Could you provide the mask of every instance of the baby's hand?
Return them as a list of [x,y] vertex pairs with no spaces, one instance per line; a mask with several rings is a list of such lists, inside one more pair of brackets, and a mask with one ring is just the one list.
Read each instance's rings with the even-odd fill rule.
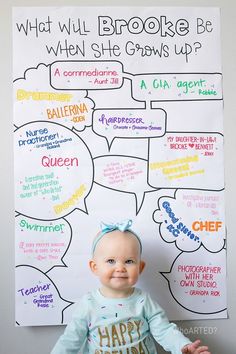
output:
[[183,347],[182,350],[182,354],[212,354],[208,351],[208,347],[206,346],[200,346],[201,342],[200,340],[196,340],[196,341]]

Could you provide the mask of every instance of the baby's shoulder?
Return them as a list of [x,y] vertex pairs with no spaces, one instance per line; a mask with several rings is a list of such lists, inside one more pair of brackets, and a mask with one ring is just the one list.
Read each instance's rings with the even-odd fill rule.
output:
[[92,304],[93,302],[97,301],[97,292],[95,289],[94,291],[90,291],[85,294],[81,297],[81,302],[84,303]]
[[144,290],[139,288],[135,288],[134,294],[138,297],[140,297],[146,300],[149,296],[150,296],[148,292]]
[[75,302],[73,306],[75,307],[74,313],[78,315],[79,314],[84,313],[82,314],[87,313],[95,306],[96,306],[96,300],[94,295],[93,292],[89,292],[83,295],[76,301]]
[[143,306],[154,306],[159,306],[158,302],[152,297],[150,293],[144,290],[137,288],[136,287],[136,292],[139,299],[139,302],[143,304]]

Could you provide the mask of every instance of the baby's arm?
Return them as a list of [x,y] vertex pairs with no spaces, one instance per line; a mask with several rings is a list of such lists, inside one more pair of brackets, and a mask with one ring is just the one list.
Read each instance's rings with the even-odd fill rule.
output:
[[149,321],[150,330],[153,336],[160,345],[162,345],[165,350],[169,351],[174,354],[179,353],[181,349],[182,354],[211,354],[208,350],[208,346],[201,346],[201,341],[197,340],[193,343],[180,332],[175,324],[169,322],[162,308],[155,302],[149,297],[149,301],[147,303],[147,307],[149,310],[149,315],[151,314]]
[[182,353],[185,354],[212,354],[208,351],[208,347],[206,346],[200,346],[201,342],[200,340],[196,340],[196,341],[190,344],[188,344],[182,348]]
[[58,340],[56,344],[50,354],[77,354],[82,347],[84,343],[87,338],[88,332],[88,328],[86,314],[84,310],[85,308],[81,303],[73,316],[72,320],[67,326],[64,332]]
[[87,334],[87,330],[83,329],[80,325],[79,329],[76,329],[73,322],[72,321],[66,328],[64,333],[58,340],[51,353],[52,354],[78,354],[78,353],[82,346],[86,338]]
[[163,309],[154,301],[153,301],[149,295],[147,295],[145,303],[145,314],[149,324],[150,331],[155,340],[167,351],[173,354],[179,354],[183,348],[192,342],[180,332],[177,327],[174,323],[170,323],[167,318]]

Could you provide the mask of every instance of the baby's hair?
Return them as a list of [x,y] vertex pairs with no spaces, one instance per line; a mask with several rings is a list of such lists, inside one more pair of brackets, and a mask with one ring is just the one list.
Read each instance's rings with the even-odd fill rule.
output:
[[140,248],[140,255],[142,252],[142,244],[140,239],[138,235],[130,229],[130,228],[132,224],[132,220],[129,219],[121,222],[109,224],[101,223],[101,229],[96,235],[93,241],[92,248],[92,254],[93,256],[97,245],[104,235],[105,235],[117,230],[123,232],[123,233],[128,232],[134,236],[137,240],[139,244]]

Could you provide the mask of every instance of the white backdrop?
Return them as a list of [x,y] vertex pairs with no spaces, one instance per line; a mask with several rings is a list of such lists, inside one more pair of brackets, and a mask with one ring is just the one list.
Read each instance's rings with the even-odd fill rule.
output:
[[[13,248],[13,179],[13,163],[11,129],[12,114],[11,101],[11,87],[9,78],[11,77],[11,12],[10,3],[1,7],[1,41],[3,49],[1,71],[2,83],[1,90],[2,104],[2,119],[4,131],[1,142],[1,163],[3,167],[1,180],[2,190],[2,208],[1,212],[2,234],[3,240],[1,250],[1,270],[3,282],[1,296],[1,312],[2,316],[0,353],[48,353],[62,329],[53,327],[48,329],[42,328],[26,329],[14,328],[14,303]],[[192,338],[198,336],[210,345],[214,353],[219,354],[223,352],[233,354],[234,350],[232,335],[233,322],[235,318],[235,310],[232,306],[235,290],[232,284],[233,270],[235,263],[232,256],[234,248],[233,229],[233,217],[234,187],[233,183],[234,167],[231,151],[234,151],[233,126],[234,100],[233,96],[234,82],[233,78],[234,70],[234,60],[235,54],[231,45],[231,41],[234,36],[233,17],[232,13],[235,5],[223,2],[209,2],[208,6],[222,6],[222,48],[224,83],[225,118],[226,154],[226,181],[227,185],[226,202],[226,214],[228,229],[228,260],[229,288],[229,320],[193,321],[182,322],[178,325]],[[144,4],[157,6],[176,5],[170,2],[158,3],[149,2]],[[32,5],[32,2],[23,4],[19,1],[13,5]],[[189,2],[179,2],[178,5],[189,5]],[[106,2],[100,2],[95,5],[106,5]],[[198,2],[197,6],[205,5],[205,3]],[[41,3],[42,6],[54,4]],[[62,2],[55,5],[67,5]],[[118,5],[114,1],[112,5]],[[11,337],[15,338],[14,343]],[[134,5],[144,5],[139,3]],[[119,5],[123,5],[120,1]]]
[[[223,114],[219,8],[139,7],[118,7],[106,9],[97,7],[25,8],[15,7],[13,18],[13,50],[15,150],[16,252],[16,320],[18,325],[41,325],[67,323],[73,310],[71,303],[93,288],[88,261],[90,257],[91,235],[96,233],[101,221],[116,221],[122,219],[133,219],[132,227],[142,239],[147,269],[139,281],[166,310],[170,320],[227,318],[224,197]],[[162,275],[168,281],[163,289]],[[160,296],[161,291],[167,295]]]

